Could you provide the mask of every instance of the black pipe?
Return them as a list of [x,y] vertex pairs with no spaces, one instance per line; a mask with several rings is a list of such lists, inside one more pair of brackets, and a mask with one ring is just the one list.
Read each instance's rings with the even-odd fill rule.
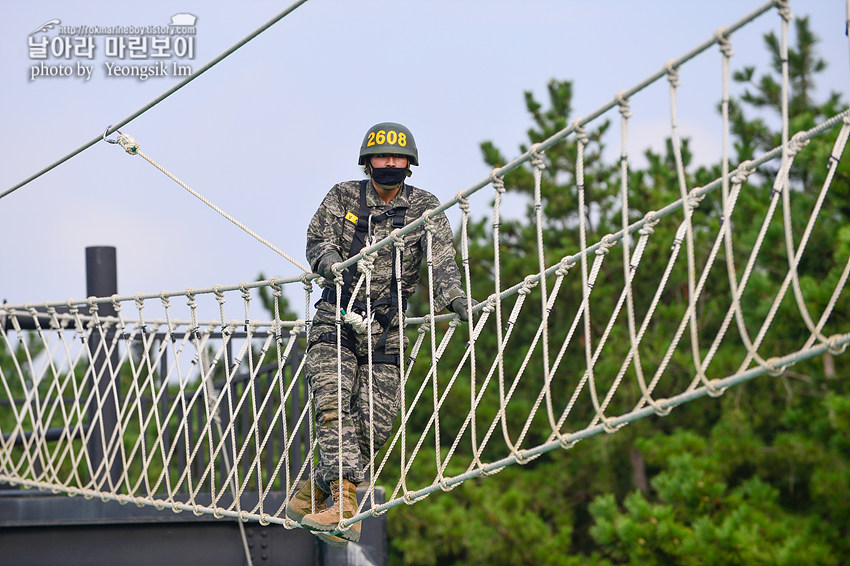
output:
[[[97,481],[105,470],[97,471],[103,461],[111,459],[112,463],[107,468],[113,483],[117,483],[121,471],[118,447],[122,439],[112,436],[118,421],[120,377],[118,373],[118,349],[114,346],[115,330],[111,327],[103,332],[93,331],[89,341],[91,365],[88,372],[88,383],[93,396],[88,412],[89,425],[92,431],[87,447],[92,465],[90,472]],[[117,267],[115,247],[107,246],[86,247],[86,277],[87,297],[109,297],[117,294]],[[98,317],[116,316],[116,311],[112,303],[100,303],[97,308]],[[103,452],[105,443],[107,452]]]

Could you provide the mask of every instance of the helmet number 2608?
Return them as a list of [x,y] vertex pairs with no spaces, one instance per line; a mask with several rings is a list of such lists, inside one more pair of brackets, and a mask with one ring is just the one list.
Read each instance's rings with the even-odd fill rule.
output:
[[379,130],[376,132],[369,132],[368,134],[367,147],[375,145],[382,145],[386,144],[393,145],[397,145],[402,147],[406,146],[406,134],[403,132],[398,133],[394,130],[385,131],[383,130]]

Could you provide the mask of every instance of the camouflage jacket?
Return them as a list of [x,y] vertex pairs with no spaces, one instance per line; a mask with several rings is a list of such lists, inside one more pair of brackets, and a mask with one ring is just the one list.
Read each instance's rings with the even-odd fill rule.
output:
[[[360,181],[347,181],[335,185],[326,196],[310,222],[307,233],[306,255],[312,269],[316,272],[321,256],[332,250],[337,251],[344,260],[348,258],[359,208]],[[455,298],[463,294],[450,224],[444,213],[434,216],[434,228],[432,232],[435,309],[439,312]],[[439,206],[439,201],[433,194],[413,186],[408,199],[406,185],[389,204],[383,202],[370,182],[367,186],[367,205],[374,216],[398,206],[408,206],[405,218],[405,225],[421,217],[425,211]],[[402,295],[407,298],[413,294],[419,281],[420,267],[427,253],[427,235],[424,225],[404,236],[404,245],[401,283]],[[378,251],[371,282],[371,296],[373,301],[389,297],[395,246],[389,245]],[[391,219],[372,225],[372,242],[376,242],[388,236],[392,230]],[[358,299],[365,302],[365,281],[358,294]],[[325,282],[323,286],[333,288],[334,282]]]

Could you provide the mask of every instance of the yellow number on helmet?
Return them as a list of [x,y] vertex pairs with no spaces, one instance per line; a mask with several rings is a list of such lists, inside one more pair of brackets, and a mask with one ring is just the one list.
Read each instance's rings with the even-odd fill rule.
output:
[[375,145],[375,133],[373,132],[369,132],[368,135],[368,140],[367,147],[374,145]]
[[407,143],[406,134],[402,132],[401,131],[398,135],[398,145],[404,147]]
[[390,129],[387,133],[387,138],[386,136],[387,143],[391,145],[395,145],[397,140],[397,135],[396,131]]
[[385,142],[385,135],[386,135],[384,130],[379,130],[376,135],[375,140],[375,142],[379,145],[383,145]]

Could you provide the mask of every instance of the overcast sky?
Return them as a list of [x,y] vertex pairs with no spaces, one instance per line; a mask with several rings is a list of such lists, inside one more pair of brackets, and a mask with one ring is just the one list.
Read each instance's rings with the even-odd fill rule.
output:
[[[410,181],[446,200],[489,175],[478,148],[481,141],[493,140],[508,157],[515,157],[530,125],[522,92],[531,89],[543,101],[547,82],[553,78],[574,80],[576,117],[588,114],[627,89],[765,3],[760,0],[585,0],[475,0],[389,1],[311,0],[236,53],[121,130],[135,137],[144,151],[200,193],[304,264],[305,228],[324,195],[335,182],[362,177],[356,158],[365,129],[379,121],[399,121],[413,130],[421,160]],[[252,281],[259,276],[298,276],[298,269],[208,208],[139,157],[132,157],[115,145],[100,143],[0,201],[0,298],[16,304],[85,297],[84,251],[87,246],[108,245],[117,247],[120,295]],[[3,3],[0,9],[0,66],[3,76],[0,139],[0,192],[5,191],[134,112],[180,80],[170,75],[146,79],[107,76],[105,64],[153,64],[154,60],[121,60],[106,56],[105,36],[94,36],[95,57],[48,58],[45,65],[91,66],[91,77],[32,77],[41,61],[32,58],[28,38],[57,37],[58,29],[35,33],[44,23],[58,19],[63,26],[167,26],[179,12],[197,16],[192,58],[166,58],[196,70],[282,10],[289,1],[76,2],[35,0]],[[708,163],[720,156],[720,127],[715,108],[721,93],[719,50],[715,47],[682,68],[679,116],[682,135],[691,137],[697,160]],[[820,92],[850,92],[845,0],[792,0],[794,16],[809,15],[830,67],[818,85]],[[630,153],[637,155],[647,146],[659,148],[670,131],[666,80],[633,98]],[[732,36],[735,69],[747,64],[766,65],[762,34],[779,28],[779,15],[773,10]],[[490,215],[481,205],[472,213]]]

